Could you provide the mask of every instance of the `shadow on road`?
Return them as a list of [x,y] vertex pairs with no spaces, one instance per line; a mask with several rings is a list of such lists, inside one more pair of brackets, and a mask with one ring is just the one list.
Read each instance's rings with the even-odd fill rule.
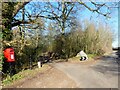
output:
[[119,59],[116,54],[115,52],[113,56],[113,54],[106,56],[104,56],[98,59],[101,61],[94,66],[92,66],[93,69],[104,74],[117,75],[120,73],[119,69],[120,67],[119,63]]

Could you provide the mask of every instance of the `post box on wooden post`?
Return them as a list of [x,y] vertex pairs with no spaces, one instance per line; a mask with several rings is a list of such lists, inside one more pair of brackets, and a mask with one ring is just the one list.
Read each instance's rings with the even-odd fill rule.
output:
[[15,62],[14,53],[14,49],[12,48],[8,48],[4,50],[4,55],[7,60],[7,62]]
[[13,71],[14,67],[15,58],[14,55],[14,49],[12,48],[6,48],[4,51],[4,57],[6,58],[6,62],[9,63],[9,67],[10,71],[9,70],[10,76],[13,75],[14,71],[13,73],[14,69]]

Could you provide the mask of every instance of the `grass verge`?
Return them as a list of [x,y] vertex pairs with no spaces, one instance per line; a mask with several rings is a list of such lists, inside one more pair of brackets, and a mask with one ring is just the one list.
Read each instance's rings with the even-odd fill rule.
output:
[[[98,56],[97,55],[91,54],[87,54],[88,58],[89,59],[84,61],[87,62],[94,61],[94,58]],[[69,61],[72,62],[80,62],[80,56],[75,57],[69,58]],[[81,60],[81,62],[82,62],[82,61]]]
[[31,69],[25,70],[24,70],[16,74],[11,77],[8,75],[7,78],[2,81],[2,86],[8,86],[12,85],[15,81],[20,81],[18,80],[25,79],[23,78],[30,76],[28,77],[33,77],[37,75],[38,73],[46,71],[49,67],[50,69],[50,66],[48,65],[43,65],[43,67],[41,68],[37,68],[30,70]]

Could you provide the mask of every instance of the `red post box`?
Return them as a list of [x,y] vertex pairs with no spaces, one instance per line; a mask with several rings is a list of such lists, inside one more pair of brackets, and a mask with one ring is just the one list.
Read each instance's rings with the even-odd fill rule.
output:
[[8,48],[4,50],[4,55],[7,60],[7,62],[15,62],[14,53],[14,49],[12,48]]

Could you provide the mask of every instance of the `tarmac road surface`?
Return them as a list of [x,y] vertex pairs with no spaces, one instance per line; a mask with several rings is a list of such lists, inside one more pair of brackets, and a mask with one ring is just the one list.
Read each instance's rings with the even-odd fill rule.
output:
[[53,64],[53,68],[54,67],[62,71],[63,72],[69,77],[76,82],[78,88],[118,88],[118,73],[119,75],[118,69],[117,56],[115,52],[112,53],[103,57],[94,64],[90,65],[84,65],[77,63],[66,63],[68,62],[61,63],[57,63]]

